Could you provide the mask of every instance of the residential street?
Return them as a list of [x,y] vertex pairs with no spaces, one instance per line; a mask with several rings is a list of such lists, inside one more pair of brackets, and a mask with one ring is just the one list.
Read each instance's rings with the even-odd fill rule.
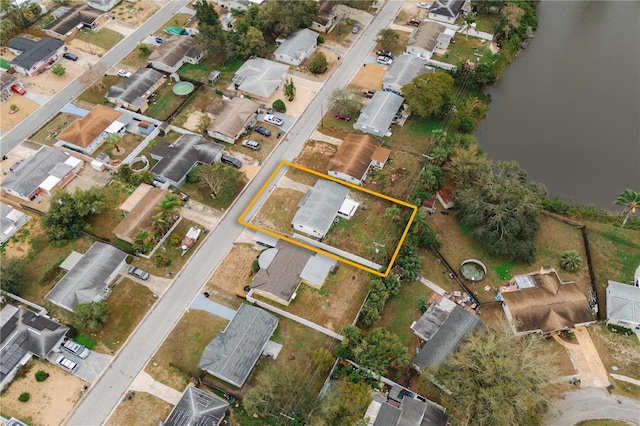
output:
[[[5,154],[46,123],[68,103],[85,90],[85,85],[81,84],[79,76],[55,95],[49,101],[42,105],[32,114],[27,117],[19,124],[1,137],[0,141],[0,153]],[[138,42],[153,32],[164,23],[175,13],[189,2],[186,0],[176,0],[170,2],[155,14],[136,30],[103,56],[96,64],[110,68],[121,60],[137,46]]]
[[633,425],[640,425],[640,402],[629,398],[610,394],[605,389],[591,388],[583,388],[578,390],[570,392],[564,395],[564,399],[559,400],[557,407],[557,414],[547,422],[548,425],[555,426],[559,426],[574,425],[582,421],[592,419],[608,419],[625,421]]
[[[375,46],[377,33],[391,22],[400,8],[401,2],[391,1],[386,3],[370,25],[361,33],[360,37],[344,57],[341,65],[327,81],[316,97],[262,167],[254,179],[240,196],[235,204],[228,210],[215,230],[210,232],[199,250],[193,256],[171,286],[151,310],[106,371],[78,404],[68,423],[72,425],[95,425],[104,423],[123,395],[180,318],[217,266],[222,260],[244,228],[236,222],[239,216],[282,159],[292,161],[320,122],[321,114],[328,111],[328,97],[334,89],[346,86],[360,65]],[[148,28],[141,33],[137,30],[134,35],[148,33]],[[177,8],[172,3],[184,4],[184,2],[172,2],[171,9]],[[156,28],[165,18],[157,19]],[[122,56],[128,52],[120,51]]]

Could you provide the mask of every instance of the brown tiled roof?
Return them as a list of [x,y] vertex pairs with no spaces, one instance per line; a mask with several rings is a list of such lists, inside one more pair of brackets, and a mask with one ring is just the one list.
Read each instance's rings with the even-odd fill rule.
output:
[[59,134],[58,139],[68,142],[81,147],[86,147],[92,142],[115,121],[122,115],[122,113],[101,105],[97,105],[84,117],[73,122],[69,127]]
[[427,21],[422,23],[417,29],[414,35],[408,41],[407,46],[411,46],[416,45],[426,50],[431,51],[435,48],[438,36],[447,28],[442,24],[431,21]]
[[339,172],[344,173],[357,179],[361,179],[369,168],[373,154],[379,146],[375,139],[365,134],[355,134],[351,133],[346,136],[344,140],[333,157],[329,162],[327,167],[328,171]]

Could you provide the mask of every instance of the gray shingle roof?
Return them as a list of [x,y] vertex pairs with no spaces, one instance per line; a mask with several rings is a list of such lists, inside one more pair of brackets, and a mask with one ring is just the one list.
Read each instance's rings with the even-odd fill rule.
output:
[[203,50],[193,37],[189,37],[176,35],[171,37],[156,49],[148,58],[147,62],[159,62],[164,64],[171,68],[175,66],[184,58],[195,58],[203,54]]
[[88,4],[76,5],[69,9],[63,14],[59,14],[58,18],[45,27],[45,29],[54,32],[63,36],[70,32],[71,30],[80,25],[90,26],[95,25],[95,21],[100,17],[105,14],[105,12],[91,8]]
[[180,182],[196,164],[212,164],[216,159],[224,151],[224,147],[217,143],[209,141],[198,135],[186,134],[180,137],[175,143],[171,144],[161,141],[151,150],[152,156],[163,158],[150,170],[154,175],[161,176],[174,182]]
[[399,419],[402,412],[400,409],[385,402],[381,406],[373,426],[390,426],[397,425]]
[[304,226],[314,229],[324,235],[329,230],[338,212],[349,192],[348,188],[335,182],[321,179],[317,181],[314,187],[309,191],[305,195],[300,202],[299,209],[292,220],[292,224]]
[[457,17],[460,12],[464,6],[465,0],[450,0],[448,1],[436,0],[429,11],[429,13],[432,13],[448,17]]
[[380,91],[376,91],[373,97],[367,103],[362,110],[360,115],[356,123],[356,127],[366,132],[371,133],[368,128],[376,129],[380,135],[386,134],[395,116],[404,102],[404,98],[392,92]]
[[127,254],[112,246],[105,243],[95,242],[83,256],[81,260],[66,274],[45,297],[60,306],[71,311],[79,304],[93,302],[100,294],[103,289],[108,285],[108,281],[117,271],[126,258]]
[[177,405],[173,409],[166,421],[164,422],[164,426],[218,426],[222,420],[230,404],[209,393],[190,385],[186,389]]
[[45,146],[32,156],[27,158],[16,171],[6,177],[2,183],[2,187],[9,189],[25,197],[32,193],[49,176],[51,171],[60,163],[64,163],[69,157],[69,155],[60,151]]
[[456,306],[432,337],[427,342],[420,351],[413,362],[414,366],[421,369],[440,364],[445,360],[447,356],[456,350],[458,346],[468,333],[479,327],[482,323],[479,317],[467,311],[460,307]]
[[8,46],[11,48],[22,51],[22,53],[9,62],[13,65],[19,66],[25,69],[30,69],[34,64],[48,59],[64,44],[63,41],[49,37],[45,37],[36,42],[19,37],[10,40]]
[[422,74],[429,72],[433,72],[433,68],[428,67],[425,60],[417,56],[404,53],[398,56],[397,58],[388,69],[383,79],[383,85],[397,85],[401,87],[413,81],[413,79]]
[[609,280],[606,292],[607,296],[607,318],[610,320],[622,321],[640,324],[640,288],[629,284],[625,284]]
[[225,330],[219,333],[206,347],[199,362],[199,367],[216,377],[238,387],[242,387],[251,371],[257,362],[264,347],[269,340],[278,325],[278,318],[264,310],[247,304],[243,304]]
[[262,58],[254,58],[246,61],[235,74],[233,81],[237,86],[238,89],[263,98],[268,98],[278,87],[282,83],[284,75],[287,73],[289,66]]
[[128,78],[118,84],[111,86],[107,93],[106,97],[109,98],[120,99],[130,104],[136,104],[143,95],[161,79],[165,76],[160,72],[151,68],[141,68]]
[[317,43],[318,34],[307,28],[296,30],[292,35],[291,35],[275,50],[274,55],[280,55],[287,56],[295,60],[299,60],[304,59],[305,54],[315,47]]
[[387,402],[382,403],[373,426],[446,426],[448,423],[448,416],[444,413],[443,409],[434,403],[428,400],[425,401],[406,395],[402,398],[399,408],[392,405]]

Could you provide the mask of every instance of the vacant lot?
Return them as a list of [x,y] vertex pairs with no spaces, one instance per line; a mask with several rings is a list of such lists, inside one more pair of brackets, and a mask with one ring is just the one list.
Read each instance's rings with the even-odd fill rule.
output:
[[122,35],[112,30],[105,28],[103,28],[96,31],[91,31],[87,30],[81,31],[76,39],[92,44],[99,47],[104,51],[108,51],[121,41],[124,37]]
[[160,421],[165,421],[174,406],[146,392],[136,392],[134,397],[130,400],[120,402],[115,410],[106,423],[107,426],[135,425],[138,426],[157,426]]
[[[29,115],[38,109],[39,105],[32,100],[26,97],[14,94],[0,106],[0,114],[2,118],[0,121],[0,130],[7,132]],[[11,114],[11,105],[15,105],[18,109],[16,113]]]
[[478,60],[482,62],[486,61],[491,54],[489,47],[489,43],[485,42],[481,39],[472,37],[468,39],[460,34],[457,34],[455,38],[456,43],[450,45],[445,54],[436,54],[431,57],[435,60],[453,64],[451,65],[461,66],[465,64],[467,60],[474,62]]
[[139,26],[155,13],[159,9],[158,5],[150,1],[143,0],[133,3],[127,2],[123,2],[111,9],[110,14],[120,20],[135,27]]
[[403,201],[407,201],[414,183],[418,179],[420,171],[424,161],[424,157],[399,150],[394,150],[390,155],[388,162],[382,170],[375,169],[370,172],[363,187]]

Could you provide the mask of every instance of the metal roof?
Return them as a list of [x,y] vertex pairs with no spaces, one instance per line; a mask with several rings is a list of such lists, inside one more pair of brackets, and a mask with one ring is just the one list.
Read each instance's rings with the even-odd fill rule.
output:
[[606,292],[607,298],[607,319],[614,320],[623,321],[640,324],[640,288],[629,284],[625,284],[609,280]]
[[359,129],[367,133],[371,133],[380,136],[384,136],[387,132],[395,116],[404,102],[404,98],[394,93],[385,91],[376,91],[373,97],[367,103],[362,110],[360,115],[355,125]]
[[344,200],[347,196],[349,192],[348,188],[335,182],[321,179],[316,182],[314,187],[305,194],[299,205],[300,207],[292,220],[292,224],[300,226],[304,226],[315,230],[324,235],[330,228]]

